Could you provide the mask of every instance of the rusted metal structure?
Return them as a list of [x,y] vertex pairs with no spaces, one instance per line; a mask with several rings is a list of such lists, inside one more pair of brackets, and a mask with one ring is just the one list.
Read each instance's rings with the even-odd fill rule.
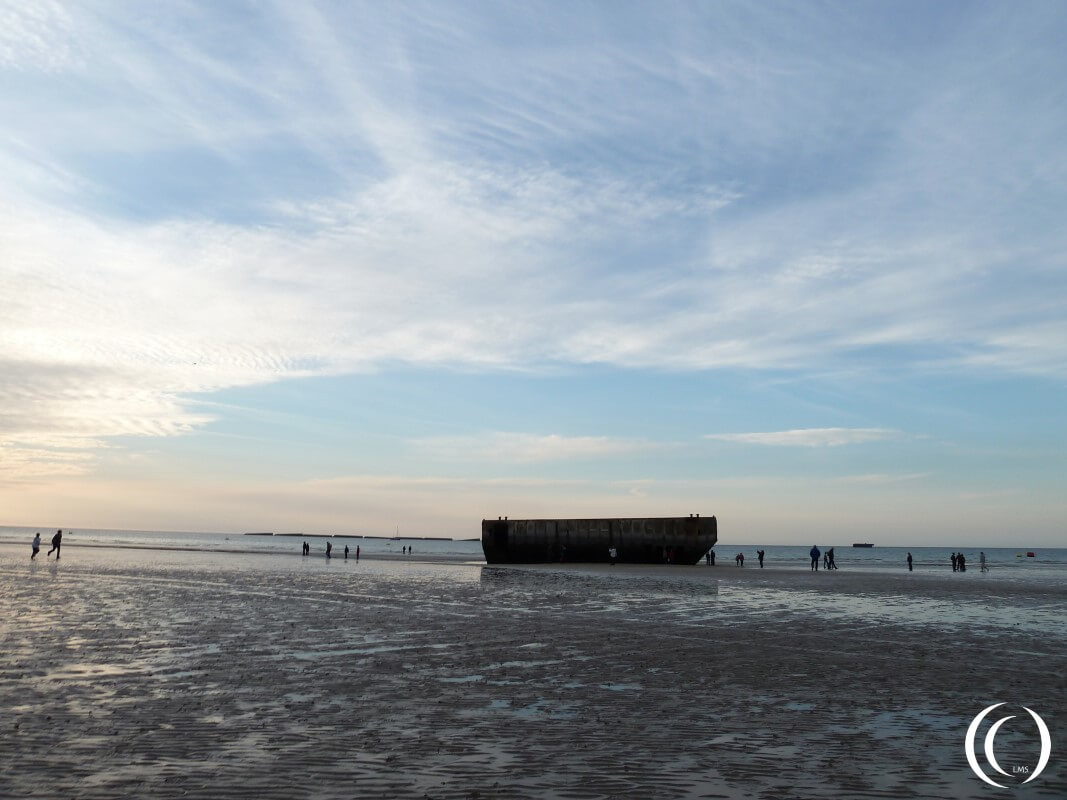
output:
[[575,519],[534,519],[510,520],[505,517],[494,520],[482,520],[482,545],[487,563],[609,562],[609,550],[614,547],[620,563],[660,563],[693,564],[700,560],[717,541],[716,517],[682,517]]

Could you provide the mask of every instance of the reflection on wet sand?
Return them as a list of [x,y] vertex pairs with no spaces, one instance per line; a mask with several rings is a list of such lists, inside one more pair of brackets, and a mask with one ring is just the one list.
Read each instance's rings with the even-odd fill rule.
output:
[[[837,576],[817,583],[795,573],[739,577],[716,569],[499,568],[419,563],[313,564],[212,554],[122,557],[99,551],[54,570],[29,571],[23,563],[0,559],[0,596],[19,614],[0,618],[0,751],[5,754],[0,796],[31,796],[46,781],[50,796],[107,797],[614,797],[985,797],[984,786],[970,773],[962,754],[963,736],[972,715],[995,700],[1022,701],[1046,713],[1060,741],[1053,710],[1063,707],[1064,595],[1048,588],[988,600],[979,591],[932,580],[903,585],[894,577]],[[1063,777],[1052,767],[1027,790],[1030,797],[1062,797]]]

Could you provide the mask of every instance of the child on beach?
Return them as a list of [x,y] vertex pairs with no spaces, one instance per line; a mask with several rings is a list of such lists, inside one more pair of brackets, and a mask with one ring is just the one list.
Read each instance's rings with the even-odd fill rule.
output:
[[39,552],[41,539],[39,531],[37,532],[32,542],[32,547],[31,560],[35,559]]

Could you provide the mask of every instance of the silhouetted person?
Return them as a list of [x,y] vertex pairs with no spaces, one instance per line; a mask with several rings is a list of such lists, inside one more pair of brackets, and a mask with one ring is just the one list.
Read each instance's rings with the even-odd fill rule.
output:
[[764,564],[765,551],[761,549],[757,551],[757,556],[760,568],[763,568]]
[[956,572],[958,568],[958,559],[957,555],[954,551],[951,555],[951,560],[952,568],[953,572]]
[[818,571],[821,553],[817,546],[813,545],[809,553],[811,560],[811,571]]
[[907,560],[908,570],[913,572],[913,560],[912,555],[909,551],[907,555]]
[[332,544],[329,540],[326,544],[326,548],[325,553],[327,559],[331,558]]
[[980,571],[984,573],[988,571],[987,559],[984,551],[980,551],[979,562],[980,560]]
[[712,550],[709,549],[706,554],[706,564],[710,566],[712,562]]
[[56,559],[59,560],[60,556],[61,543],[62,539],[62,530],[58,530],[56,534],[53,536],[51,541],[52,547],[45,556],[49,556],[54,550],[56,553]]
[[358,563],[360,556],[360,547],[361,546],[357,545],[356,552],[356,560]]
[[31,560],[35,559],[39,552],[41,540],[39,531],[37,532],[32,542]]
[[957,561],[958,571],[961,572],[965,571],[966,567],[966,562],[964,554],[962,552],[957,555]]
[[828,569],[838,569],[835,561],[834,548],[830,548],[827,553],[827,557],[828,561],[827,566]]
[[742,552],[738,554],[739,566],[742,567],[744,566],[744,556],[743,552]]
[[349,555],[349,548],[346,544],[344,550],[344,559],[347,560]]

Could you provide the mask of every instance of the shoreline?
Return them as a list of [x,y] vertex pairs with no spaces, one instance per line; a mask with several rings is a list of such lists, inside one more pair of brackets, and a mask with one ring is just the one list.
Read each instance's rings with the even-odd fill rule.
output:
[[[849,563],[835,570],[820,569],[813,572],[807,563],[777,563],[761,568],[757,565],[739,567],[724,562],[709,566],[703,561],[693,564],[633,563],[620,562],[613,567],[607,562],[543,562],[491,564],[473,554],[420,552],[408,554],[375,551],[361,553],[360,560],[451,564],[466,563],[494,568],[555,570],[564,572],[613,570],[620,573],[659,575],[706,575],[710,577],[745,581],[789,575],[809,574],[812,580],[849,581],[852,576],[897,576],[903,580],[912,580],[949,577],[960,582],[973,579],[992,580],[1001,575],[1015,579],[1024,569],[1038,575],[1047,569],[1057,569],[1059,565],[1032,561],[994,564],[983,574],[976,564],[963,573],[953,573],[950,566],[917,561],[913,572],[905,566],[873,565]],[[108,543],[76,541],[63,541],[63,550],[120,550],[283,557],[287,556],[309,560],[326,560],[321,550],[305,556],[300,553],[279,549],[254,549],[237,546],[198,547],[162,544]],[[18,552],[28,550],[28,546],[17,542],[0,541],[0,552],[6,550]],[[344,561],[343,551],[339,551],[330,561]],[[47,542],[42,540],[41,558],[45,557]],[[348,560],[355,561],[351,553]]]

